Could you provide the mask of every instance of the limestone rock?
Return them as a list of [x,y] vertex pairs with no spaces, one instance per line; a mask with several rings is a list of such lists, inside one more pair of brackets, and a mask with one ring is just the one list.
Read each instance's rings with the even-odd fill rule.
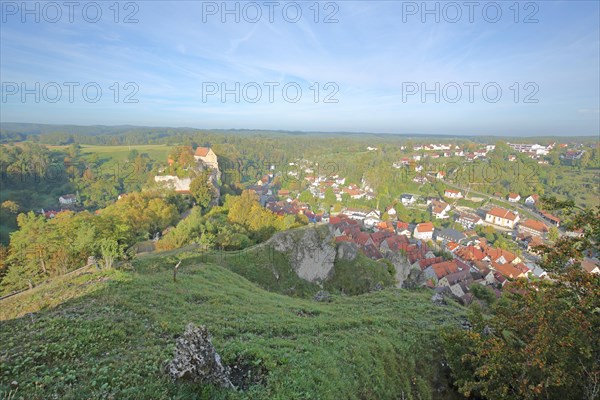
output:
[[435,305],[439,306],[443,306],[447,305],[447,303],[443,294],[439,293],[434,293],[431,298],[431,300]]
[[325,234],[314,227],[301,230],[282,232],[275,235],[268,243],[273,246],[274,250],[287,254],[293,269],[299,277],[310,282],[321,282],[327,279],[333,268],[336,254],[336,250],[332,242],[332,238],[330,234]]
[[356,244],[349,242],[342,242],[338,244],[337,253],[337,259],[342,260],[350,261],[354,260],[357,256],[358,252],[358,248]]
[[226,388],[235,388],[230,380],[230,374],[229,369],[223,366],[219,355],[212,344],[210,334],[204,326],[197,327],[191,323],[187,325],[183,335],[177,339],[174,355],[174,359],[170,361],[167,367],[167,371],[170,377],[174,380],[184,379],[194,382],[201,382],[207,384],[212,384]]
[[325,291],[320,291],[315,294],[314,299],[315,300],[319,302],[330,302],[331,300],[331,296],[329,292]]

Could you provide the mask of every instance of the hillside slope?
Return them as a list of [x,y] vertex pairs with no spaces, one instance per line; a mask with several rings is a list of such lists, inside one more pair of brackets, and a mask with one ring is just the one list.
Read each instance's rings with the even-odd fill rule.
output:
[[[256,399],[342,399],[453,398],[440,374],[437,344],[437,329],[443,324],[455,324],[464,311],[456,305],[437,307],[429,301],[430,293],[391,289],[354,297],[334,296],[330,304],[295,298],[266,291],[228,269],[212,264],[182,265],[174,283],[170,263],[155,261],[152,265],[137,268],[136,272],[91,270],[85,274],[60,279],[0,303],[0,398],[16,391],[16,398],[35,399],[59,398],[64,399],[98,398],[139,399],[249,398]],[[227,365],[240,367],[245,374],[240,381],[245,390],[235,392],[194,384],[169,382],[164,372],[164,364],[172,357],[175,339],[189,322],[206,326],[213,335],[213,343]]]

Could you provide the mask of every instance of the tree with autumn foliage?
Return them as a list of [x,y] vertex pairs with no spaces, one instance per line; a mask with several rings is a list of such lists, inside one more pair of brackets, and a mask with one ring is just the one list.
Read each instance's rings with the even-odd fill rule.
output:
[[552,203],[558,207],[570,206],[571,210],[566,210],[572,217],[570,229],[583,229],[584,237],[560,237],[553,248],[545,247],[541,266],[550,272],[550,279],[536,280],[520,279],[505,286],[502,298],[493,306],[491,315],[484,315],[478,307],[471,308],[470,321],[473,328],[467,331],[453,328],[443,332],[443,338],[445,353],[457,388],[464,396],[494,399],[598,399],[600,395],[600,300],[600,276],[583,271],[579,261],[591,251],[596,251],[600,232],[600,210],[574,210],[571,205],[548,199],[545,209],[550,209]]

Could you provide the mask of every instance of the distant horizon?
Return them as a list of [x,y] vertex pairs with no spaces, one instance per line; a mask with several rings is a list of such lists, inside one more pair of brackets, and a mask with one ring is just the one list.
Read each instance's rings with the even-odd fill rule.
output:
[[[524,137],[527,138],[597,138],[600,142],[600,133],[588,135],[584,134],[540,134],[518,135],[479,134],[471,133],[456,134],[444,133],[426,133],[404,132],[355,131],[296,130],[284,129],[241,128],[225,128],[182,126],[158,125],[116,124],[112,125],[104,124],[89,124],[57,123],[15,122],[0,122],[0,128],[13,131],[16,129],[4,125],[26,125],[52,127],[60,126],[74,128],[92,128],[96,127],[111,128],[135,128],[158,129],[167,129],[209,131],[221,131],[225,132],[240,131],[252,131],[276,133],[324,134],[333,134],[371,135],[402,136],[415,136],[426,137],[431,136],[454,137],[466,138],[473,137],[514,138]],[[35,134],[25,132],[25,134]]]

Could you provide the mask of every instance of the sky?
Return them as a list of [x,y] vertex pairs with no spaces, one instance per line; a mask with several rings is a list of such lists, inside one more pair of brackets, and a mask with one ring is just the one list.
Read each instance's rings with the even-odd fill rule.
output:
[[88,125],[130,125],[189,127],[209,129],[251,129],[469,135],[599,135],[600,129],[600,1],[475,1],[471,2],[351,1],[324,2],[244,1],[240,2],[170,1],[27,2],[0,1],[0,121]]

